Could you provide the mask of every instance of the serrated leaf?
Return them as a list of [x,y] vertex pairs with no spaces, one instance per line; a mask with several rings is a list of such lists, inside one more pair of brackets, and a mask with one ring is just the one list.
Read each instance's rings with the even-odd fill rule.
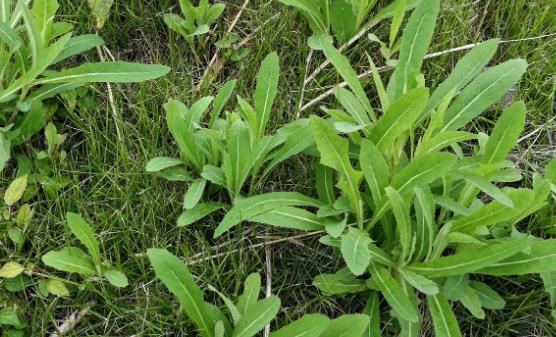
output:
[[364,273],[370,261],[371,257],[368,247],[371,242],[368,233],[356,228],[350,227],[346,234],[342,235],[341,240],[341,253],[348,267],[353,274],[360,275]]

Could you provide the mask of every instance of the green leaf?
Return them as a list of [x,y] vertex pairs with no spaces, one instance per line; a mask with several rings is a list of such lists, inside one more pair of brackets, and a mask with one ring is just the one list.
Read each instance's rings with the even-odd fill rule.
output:
[[356,34],[356,18],[352,10],[351,3],[345,0],[332,0],[330,6],[330,19],[332,31],[334,32],[335,36],[340,44],[344,44],[352,37]]
[[442,294],[427,296],[427,301],[429,309],[430,310],[434,325],[435,333],[437,337],[462,337],[458,323],[449,303]]
[[503,260],[524,250],[530,246],[528,240],[512,240],[506,242],[490,245],[483,247],[468,249],[450,256],[440,257],[436,259],[422,263],[414,263],[407,266],[406,269],[423,275],[427,277],[441,277],[461,274],[466,273],[478,272],[483,268],[496,264],[496,262]]
[[0,326],[5,325],[13,326],[14,328],[18,329],[22,329],[26,327],[26,323],[20,319],[15,309],[11,308],[5,308],[1,310],[0,311]]
[[105,22],[108,18],[110,14],[110,9],[112,6],[114,0],[88,0],[89,5],[91,9],[93,17],[95,17],[96,21],[96,28],[101,29],[104,25]]
[[232,337],[250,337],[255,335],[274,319],[280,307],[280,300],[276,296],[272,296],[255,303],[248,307],[246,311],[236,325]]
[[410,258],[409,254],[413,240],[412,233],[413,235],[413,228],[410,217],[409,208],[405,201],[399,192],[389,186],[385,190],[392,207],[396,222],[396,229],[402,250],[401,253],[400,258],[405,261],[406,259]]
[[288,228],[306,231],[315,231],[324,229],[323,220],[313,213],[310,212],[303,209],[292,207],[285,207],[266,212],[266,213],[251,218],[250,221],[270,225],[276,227]]
[[104,40],[99,36],[95,34],[86,34],[84,35],[76,36],[71,38],[61,51],[58,56],[54,59],[53,64],[55,64],[61,61],[73,56],[78,55],[93,48],[100,46],[104,44]]
[[503,309],[505,305],[505,300],[493,289],[484,283],[477,281],[470,281],[469,286],[474,289],[481,302],[482,307],[488,309],[492,309],[496,310]]
[[303,316],[303,317],[276,331],[271,333],[269,337],[320,337],[323,332],[327,329],[330,319],[324,315],[318,314],[308,314]]
[[321,9],[317,2],[310,0],[278,0],[282,3],[286,5],[295,7],[302,12],[309,22],[311,28],[315,34],[324,34],[328,33],[329,25],[329,21],[325,18],[321,12]]
[[170,132],[175,140],[182,156],[185,160],[198,170],[201,171],[202,167],[198,146],[194,143],[192,132],[192,126],[189,120],[186,121],[185,116],[189,111],[187,107],[182,103],[176,100],[170,100],[164,106],[166,113],[166,119]]
[[549,240],[544,240],[534,241],[530,243],[530,252],[526,253],[518,253],[508,258],[485,267],[477,271],[477,273],[489,275],[503,276],[504,275],[520,275],[545,272],[556,271],[556,239],[551,239]]
[[517,143],[519,136],[523,130],[525,122],[526,110],[525,104],[521,101],[513,104],[507,109],[504,111],[494,127],[485,148],[485,153],[482,162],[486,164],[494,164],[503,160],[504,160],[510,151]]
[[427,154],[413,160],[392,177],[391,186],[395,189],[402,195],[416,187],[418,187],[432,183],[435,180],[441,177],[453,167],[457,160],[455,156],[449,153],[441,152]]
[[22,176],[18,177],[12,181],[6,190],[4,194],[4,202],[7,206],[11,206],[18,202],[22,197],[27,187],[28,178],[26,174]]
[[380,303],[378,293],[374,291],[371,291],[369,297],[363,310],[363,313],[369,316],[369,322],[366,330],[363,336],[368,337],[381,337],[381,330],[380,326],[381,322],[380,317]]
[[242,199],[237,201],[234,207],[228,212],[215,231],[214,237],[218,237],[228,230],[240,223],[240,222],[249,220],[264,213],[286,207],[297,206],[303,206],[318,207],[323,204],[319,201],[294,192],[273,192]]
[[333,181],[333,177],[334,173],[332,169],[326,166],[317,163],[315,168],[316,180],[316,189],[320,200],[327,204],[331,205],[335,202],[335,197]]
[[384,196],[384,189],[387,185],[388,187],[390,171],[387,162],[376,146],[370,140],[364,139],[361,144],[359,162],[360,160],[360,165],[376,206],[382,199]]
[[108,269],[110,270],[105,271],[103,276],[109,281],[109,283],[116,287],[121,288],[127,287],[129,283],[127,278],[125,274],[122,272],[118,270],[112,269]]
[[384,152],[394,143],[394,141],[406,131],[412,128],[414,123],[417,119],[427,104],[428,96],[428,89],[424,88],[419,88],[409,91],[403,95],[392,103],[384,115],[373,128],[371,133],[370,138],[379,149]]
[[13,278],[21,274],[25,269],[22,265],[16,262],[13,262],[9,261],[11,262],[6,262],[0,269],[0,277],[3,278]]
[[203,299],[203,294],[199,287],[195,284],[193,278],[185,264],[181,260],[164,249],[148,249],[147,254],[157,276],[178,299],[183,309],[189,317],[196,325],[201,336],[206,337],[213,337],[213,325],[208,312],[207,306]]
[[435,27],[440,5],[440,0],[423,0],[416,8],[413,12],[403,32],[399,57],[396,69],[392,75],[387,90],[391,101],[394,101],[409,91],[417,86],[416,77],[420,72],[423,61],[431,42]]
[[69,290],[63,282],[59,280],[53,279],[47,281],[47,288],[48,292],[60,297],[68,297],[70,294]]
[[342,106],[353,118],[359,127],[364,129],[368,127],[371,122],[368,115],[363,106],[355,95],[350,91],[344,88],[338,86],[334,91],[335,96]]
[[336,295],[361,292],[366,290],[367,288],[364,281],[355,277],[348,268],[344,268],[333,274],[320,274],[314,278],[313,283],[316,287],[326,295]]
[[437,134],[419,145],[418,154],[425,154],[434,152],[439,151],[453,144],[477,138],[474,134],[462,131],[444,131]]
[[239,194],[244,183],[253,164],[249,158],[251,156],[250,147],[250,137],[249,130],[242,121],[238,120],[232,124],[227,136],[228,148],[228,155],[225,157],[223,169],[225,174],[228,188],[231,190],[234,196]]
[[351,314],[349,315],[343,315],[333,320],[329,323],[327,328],[320,337],[362,337],[368,325],[369,320],[369,316],[362,314]]
[[411,322],[417,322],[419,319],[418,311],[416,307],[406,295],[398,281],[383,267],[375,263],[371,263],[369,270],[372,278],[388,303],[402,319]]
[[371,242],[370,238],[367,232],[350,226],[346,234],[342,235],[341,240],[341,253],[348,267],[353,274],[360,275],[364,273],[371,259],[368,247]]
[[177,221],[177,225],[181,227],[189,225],[207,216],[217,210],[222,208],[222,205],[219,203],[214,203],[208,202],[206,203],[197,203],[193,208],[185,210],[180,216]]
[[184,196],[183,205],[184,209],[188,210],[194,208],[199,202],[202,197],[205,188],[206,182],[205,178],[200,178],[193,181],[190,185],[187,191]]
[[276,167],[279,163],[283,162],[289,158],[300,153],[306,149],[313,144],[313,138],[307,136],[310,131],[307,127],[299,127],[294,131],[288,134],[286,142],[275,152],[272,155],[272,159],[265,170],[263,176],[264,177],[268,176],[272,169]]
[[101,260],[99,245],[89,224],[78,214],[67,212],[67,220],[68,226],[72,232],[87,249],[90,255],[95,266],[100,266]]
[[470,121],[482,113],[488,107],[501,98],[523,75],[527,67],[526,61],[518,59],[507,61],[488,70],[482,73],[474,80],[460,93],[446,112],[446,122],[441,130],[456,130],[464,126]]
[[226,104],[229,100],[235,88],[237,81],[235,80],[229,80],[222,86],[219,92],[216,96],[213,103],[213,109],[208,126],[209,129],[213,129],[215,123],[219,116],[223,110]]
[[460,274],[456,275],[447,277],[444,283],[443,288],[443,293],[446,299],[454,301],[460,300],[463,295],[464,291],[469,287],[469,274]]
[[415,238],[416,236],[415,250],[413,260],[416,261],[420,261],[431,253],[436,231],[435,213],[436,209],[432,194],[428,188],[415,188],[415,195],[414,205],[415,213],[416,225]]
[[210,290],[218,294],[221,299],[222,299],[231,315],[233,320],[233,323],[236,324],[240,319],[242,315],[239,311],[238,309],[230,298],[210,285],[208,285],[209,290]]
[[165,75],[170,71],[170,68],[160,65],[153,65],[136,63],[120,62],[101,62],[99,63],[88,63],[69,69],[51,73],[35,82],[35,84],[43,84],[67,82],[76,83],[109,82],[124,82],[122,83],[139,82],[155,79]]
[[482,311],[481,305],[481,301],[479,297],[473,288],[467,287],[464,291],[460,300],[464,307],[466,307],[473,316],[479,319],[485,319],[485,313],[483,309]]
[[479,189],[483,192],[487,194],[500,203],[508,207],[513,208],[514,206],[512,199],[504,193],[504,192],[484,178],[470,171],[465,170],[455,170],[451,172],[459,178],[464,179]]
[[261,139],[264,135],[267,123],[268,123],[273,103],[276,96],[280,70],[279,65],[279,59],[277,53],[271,53],[262,61],[260,70],[257,77],[257,83],[254,95],[254,100],[255,110],[257,114],[257,139]]
[[462,58],[458,62],[448,77],[439,85],[430,98],[427,110],[434,109],[442,102],[447,99],[452,91],[458,92],[466,86],[469,82],[475,78],[489,62],[497,50],[499,39],[491,39],[476,46]]
[[320,154],[320,163],[326,166],[333,168],[341,174],[341,178],[338,186],[345,192],[349,199],[350,205],[356,214],[358,222],[361,222],[363,217],[362,203],[359,188],[363,175],[360,171],[354,169],[351,164],[349,158],[349,144],[348,140],[336,134],[332,126],[323,119],[315,116],[311,116],[311,129]]
[[246,279],[244,283],[244,289],[243,293],[239,297],[237,303],[237,307],[239,311],[242,315],[246,313],[247,309],[258,301],[259,294],[261,290],[261,279],[260,274],[256,273],[251,273]]
[[74,247],[66,247],[58,251],[50,251],[43,255],[41,259],[46,265],[61,271],[72,273],[76,273],[84,275],[91,275],[95,274],[95,269],[92,262],[85,252],[78,248]]
[[180,160],[176,158],[164,157],[157,157],[152,159],[147,163],[146,167],[146,171],[149,172],[157,172],[179,165],[183,164],[184,163]]
[[433,295],[438,293],[439,289],[437,284],[431,280],[420,275],[410,271],[403,268],[398,268],[399,272],[406,281],[418,290],[423,293],[429,295]]

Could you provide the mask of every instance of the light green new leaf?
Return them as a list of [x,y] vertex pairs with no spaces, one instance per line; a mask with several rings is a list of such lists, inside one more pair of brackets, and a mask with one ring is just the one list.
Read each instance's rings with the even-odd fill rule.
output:
[[477,139],[476,135],[468,132],[460,131],[444,131],[437,134],[426,141],[420,144],[417,154],[425,154],[434,152],[439,151],[451,145],[456,143],[473,139]]
[[401,247],[401,253],[400,258],[404,261],[410,257],[409,255],[413,239],[413,229],[408,206],[400,193],[391,187],[386,187],[385,191],[392,207],[396,222],[396,230]]
[[419,88],[410,91],[400,97],[392,103],[384,115],[380,118],[378,122],[371,131],[370,138],[381,151],[387,150],[392,143],[401,135],[406,131],[412,128],[415,122],[427,104],[428,96],[428,89],[424,88]]
[[260,274],[256,273],[251,273],[246,279],[244,283],[244,289],[243,293],[239,297],[237,303],[237,307],[239,311],[242,315],[246,313],[247,309],[258,301],[259,294],[261,290],[261,279]]
[[330,319],[324,315],[318,314],[307,314],[301,318],[278,330],[270,334],[270,337],[320,337],[323,332],[327,329]]
[[334,92],[335,96],[342,106],[353,118],[359,126],[368,126],[371,122],[368,115],[363,106],[355,95],[350,91],[346,89],[341,87],[337,87]]
[[410,90],[415,88],[417,84],[416,77],[420,72],[423,61],[429,47],[433,35],[440,6],[440,0],[422,0],[413,12],[403,32],[399,57],[396,69],[392,75],[387,90],[391,101],[394,101]]
[[213,105],[213,109],[208,126],[209,129],[213,129],[215,123],[218,118],[223,110],[226,104],[229,100],[235,88],[237,81],[235,80],[229,80],[221,87],[219,92],[214,99]]
[[344,268],[333,274],[320,274],[314,278],[313,283],[320,291],[327,295],[337,295],[351,293],[356,293],[364,291],[368,288],[367,287],[364,280],[356,278],[348,268]]
[[91,275],[95,274],[95,269],[92,262],[85,252],[78,248],[74,247],[66,247],[58,251],[50,251],[41,257],[41,259],[46,265],[61,271],[72,273],[76,273],[84,275]]
[[363,172],[366,182],[370,190],[376,206],[382,199],[384,195],[384,189],[387,185],[388,187],[390,171],[387,163],[384,157],[375,145],[374,143],[367,139],[363,139],[360,149],[360,155],[359,159],[361,168]]
[[515,206],[514,205],[512,199],[508,196],[501,190],[493,184],[481,176],[470,171],[464,170],[455,170],[451,172],[459,178],[464,179],[476,187],[483,192],[487,194],[497,201],[506,206],[511,208]]
[[158,172],[166,169],[172,167],[183,164],[184,163],[180,160],[176,158],[164,157],[157,157],[152,159],[147,163],[146,167],[146,171],[149,172]]
[[507,275],[520,275],[545,272],[556,271],[556,239],[549,239],[545,240],[534,241],[530,243],[530,252],[526,253],[519,253],[501,261],[489,265],[477,271],[477,273],[483,274],[500,276]]
[[526,61],[519,59],[507,61],[488,70],[476,77],[457,97],[446,112],[445,119],[446,122],[441,130],[456,130],[464,126],[470,121],[482,113],[487,108],[501,98],[521,77],[524,73],[527,67]]
[[200,288],[195,283],[191,274],[186,266],[180,259],[163,249],[149,249],[147,252],[148,257],[155,271],[155,274],[178,299],[183,309],[192,321],[196,324],[198,331],[202,337],[213,337],[214,332],[212,320],[209,315],[208,310],[203,298],[203,294]]
[[521,101],[513,104],[507,109],[502,114],[496,123],[487,143],[485,147],[485,152],[482,162],[486,164],[494,164],[504,160],[509,152],[516,144],[520,134],[523,130],[525,122],[526,110],[525,104]]
[[177,221],[177,225],[181,227],[189,225],[207,216],[217,210],[222,208],[222,205],[218,203],[212,203],[208,202],[206,203],[197,203],[193,208],[185,210],[180,216]]
[[416,227],[415,235],[416,239],[415,250],[413,260],[415,261],[419,261],[431,254],[432,247],[436,232],[435,211],[436,211],[435,202],[429,188],[415,188],[415,194],[414,207],[415,211]]
[[103,276],[109,281],[109,283],[116,287],[121,288],[127,287],[129,285],[128,280],[125,274],[122,272],[118,270],[112,269],[110,269],[105,272]]
[[136,63],[120,62],[102,62],[98,63],[88,63],[69,69],[51,73],[35,82],[35,84],[42,84],[68,82],[75,83],[110,82],[122,82],[126,83],[135,82],[140,82],[155,79],[165,75],[170,71],[170,68],[160,65],[153,65]]
[[427,301],[430,312],[433,319],[434,326],[436,337],[462,337],[458,323],[449,303],[442,294],[427,296]]
[[87,34],[83,35],[77,36],[71,38],[56,58],[54,59],[53,64],[55,64],[61,61],[73,56],[78,55],[93,48],[100,46],[104,44],[104,40],[99,36],[95,34]]
[[238,224],[243,221],[247,221],[255,217],[270,211],[286,207],[297,206],[319,207],[323,204],[319,201],[294,192],[273,192],[242,199],[237,201],[233,208],[228,212],[215,231],[214,237],[217,237]]
[[306,231],[315,231],[324,229],[323,220],[313,213],[310,212],[303,209],[292,207],[285,207],[266,212],[266,213],[251,218],[250,221],[265,224],[276,227],[288,228]]
[[439,291],[438,285],[433,281],[420,275],[408,270],[402,268],[398,268],[399,272],[406,281],[418,290],[423,293],[429,295],[433,295],[438,293]]
[[367,328],[369,320],[369,316],[362,314],[353,314],[349,315],[343,315],[329,322],[327,329],[319,337],[361,337]]
[[94,235],[94,233],[89,224],[78,214],[67,212],[67,220],[68,226],[72,232],[87,249],[91,257],[93,262],[96,266],[100,266],[101,260],[99,245],[97,240]]
[[250,337],[255,335],[274,319],[280,307],[280,300],[276,296],[272,296],[255,303],[248,307],[236,325],[233,332],[232,337]]
[[356,18],[352,9],[351,0],[335,0],[330,2],[330,22],[332,30],[336,38],[340,44],[344,44],[357,33],[356,28]]
[[347,233],[341,236],[341,253],[348,267],[353,274],[358,276],[364,273],[371,259],[371,256],[368,248],[371,241],[367,232],[350,226]]
[[28,178],[27,174],[22,176],[18,177],[12,181],[6,190],[4,194],[4,202],[7,206],[11,206],[18,202],[22,198],[24,193],[27,188]]
[[398,191],[402,195],[416,187],[428,184],[441,177],[451,168],[453,167],[457,160],[457,158],[452,154],[444,152],[436,152],[421,156],[413,160],[392,177],[391,186]]
[[474,289],[481,302],[482,307],[489,309],[494,309],[496,310],[503,309],[505,305],[505,300],[493,289],[484,283],[477,281],[470,281],[469,286]]
[[195,180],[191,183],[184,196],[183,205],[184,209],[189,210],[194,208],[199,202],[202,197],[206,185],[206,181],[203,177]]
[[375,263],[371,263],[369,270],[372,278],[388,303],[402,319],[412,322],[417,322],[419,319],[418,311],[415,305],[406,295],[398,281],[383,267]]
[[524,240],[513,240],[477,248],[470,248],[449,256],[442,257],[422,263],[414,263],[407,266],[406,269],[423,275],[427,277],[442,277],[467,273],[479,272],[483,268],[494,265],[498,262],[518,253],[529,247],[529,241]]
[[257,139],[261,139],[264,135],[267,123],[269,121],[273,103],[276,96],[280,70],[279,65],[279,59],[277,53],[270,53],[263,61],[257,77],[257,82],[255,92],[253,97],[254,101],[255,110],[257,114]]
[[479,319],[485,319],[485,312],[481,309],[482,304],[479,297],[473,288],[467,286],[463,292],[462,297],[461,295],[460,301],[464,307],[468,309],[471,314],[475,317]]
[[227,148],[228,152],[225,158],[223,169],[225,174],[228,188],[236,195],[239,194],[251,167],[253,163],[249,160],[250,154],[250,136],[248,128],[242,121],[238,120],[230,127],[227,137]]

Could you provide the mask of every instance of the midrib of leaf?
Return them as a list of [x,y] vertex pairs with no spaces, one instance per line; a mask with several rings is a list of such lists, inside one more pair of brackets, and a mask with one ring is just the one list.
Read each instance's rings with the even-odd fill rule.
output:
[[489,89],[494,86],[500,81],[504,79],[506,77],[512,74],[512,73],[513,72],[509,71],[507,72],[489,85],[477,95],[463,108],[452,118],[451,119],[441,130],[442,131],[443,131],[447,130],[449,126],[461,116],[469,107],[470,106],[480,98],[481,98],[484,93]]
[[549,258],[556,257],[556,252],[555,254],[545,255],[540,256],[531,258],[529,259],[518,261],[514,261],[502,262],[494,263],[490,265],[484,268],[501,267],[509,265],[518,265],[525,264],[530,262],[544,259]]
[[48,78],[35,81],[34,83],[37,84],[46,84],[54,82],[65,82],[66,80],[70,80],[75,78],[92,77],[100,75],[107,75],[105,76],[111,75],[111,76],[115,75],[120,76],[120,75],[127,76],[139,73],[146,73],[143,71],[139,72],[113,72],[107,73],[109,72],[93,73],[79,74]]
[[383,285],[384,291],[388,293],[391,297],[393,301],[397,303],[399,307],[403,309],[407,315],[410,316],[407,311],[405,311],[405,307],[398,301],[397,297],[393,294],[391,290],[386,284],[379,271],[375,268],[374,267],[375,272],[375,276],[378,277],[379,280],[382,285]]
[[313,219],[308,218],[292,214],[283,212],[281,212],[278,210],[273,210],[266,213],[272,214],[276,214],[285,216],[293,219],[302,220],[312,223],[318,224],[322,224],[321,223]]
[[[264,106],[263,111],[262,109],[263,114],[261,117],[260,123],[258,131],[258,136],[261,137],[264,133],[265,124],[265,120],[268,121],[270,111],[267,111],[267,108],[269,100],[271,88],[273,86],[270,82],[266,89],[266,93],[265,97]],[[272,79],[275,71],[274,67],[270,67],[270,73],[268,77],[270,79]]]
[[237,337],[242,337],[245,332],[247,331],[254,325],[259,321],[260,321],[263,316],[268,312],[273,309],[272,305],[268,305],[270,306],[264,311],[254,320],[241,331],[240,331],[238,335],[234,336]]
[[73,267],[76,269],[81,270],[85,273],[88,273],[92,270],[87,269],[82,266],[81,265],[72,263],[58,257],[56,259],[60,264]]
[[432,300],[434,301],[437,308],[437,312],[440,314],[442,321],[442,323],[448,335],[450,336],[452,335],[447,322],[446,318],[439,302],[436,296],[431,296]]
[[[413,37],[413,40],[411,44],[409,53],[406,62],[410,61],[414,50],[415,43],[417,39],[418,33],[419,32],[423,22],[426,16],[422,16],[418,26],[417,25],[416,33]],[[407,87],[408,67],[409,63],[406,63],[404,66],[403,89],[403,93],[407,92]]]
[[388,136],[392,129],[397,126],[398,122],[404,117],[408,110],[409,110],[415,105],[419,102],[415,101],[405,109],[402,113],[398,114],[397,118],[395,119],[393,123],[390,124],[389,128],[385,131],[380,139],[376,142],[376,146],[379,147],[385,137]]

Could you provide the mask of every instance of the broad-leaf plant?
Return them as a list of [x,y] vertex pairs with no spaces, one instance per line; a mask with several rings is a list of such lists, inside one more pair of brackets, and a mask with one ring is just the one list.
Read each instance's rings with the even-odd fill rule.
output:
[[316,187],[319,199],[280,200],[273,194],[254,196],[236,204],[223,219],[216,231],[216,237],[243,221],[273,224],[268,219],[282,216],[284,208],[290,213],[299,212],[300,216],[286,227],[301,228],[300,224],[312,223],[327,233],[319,241],[336,248],[347,266],[335,273],[318,275],[313,283],[328,295],[362,293],[369,299],[365,310],[370,316],[371,336],[380,336],[380,301],[385,301],[391,309],[390,314],[398,320],[401,336],[418,336],[422,319],[421,304],[425,304],[432,317],[437,336],[462,336],[451,303],[460,302],[475,318],[484,319],[487,309],[502,309],[505,301],[496,291],[481,281],[480,275],[501,276],[540,273],[546,278],[556,270],[556,239],[545,240],[519,231],[519,222],[546,205],[554,184],[554,160],[547,169],[545,175],[534,174],[531,188],[516,187],[523,178],[518,164],[509,157],[525,125],[526,107],[521,100],[503,108],[490,134],[473,132],[470,123],[499,101],[526,71],[526,60],[514,59],[486,68],[497,49],[498,41],[490,40],[477,45],[458,62],[450,75],[435,88],[428,88],[425,75],[420,70],[432,37],[440,4],[440,0],[423,0],[413,12],[403,33],[396,67],[386,86],[371,60],[369,60],[380,107],[375,107],[348,60],[333,45],[332,39],[324,34],[310,38],[311,47],[324,53],[348,85],[335,90],[338,108],[322,108],[328,117],[310,116],[310,127],[318,152],[320,164],[316,171]]

